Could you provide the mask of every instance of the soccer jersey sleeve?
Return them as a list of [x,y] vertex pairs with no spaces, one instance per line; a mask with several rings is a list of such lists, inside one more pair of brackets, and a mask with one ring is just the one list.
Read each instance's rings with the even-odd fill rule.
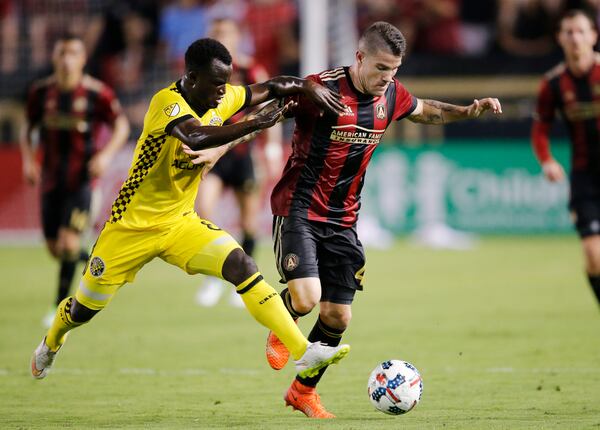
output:
[[145,126],[149,134],[170,134],[176,125],[188,119],[193,117],[192,110],[179,93],[176,87],[173,86],[167,89],[164,89],[155,94],[151,101],[145,121]]
[[43,114],[42,112],[43,104],[40,95],[40,90],[39,86],[35,85],[30,89],[28,94],[27,101],[26,111],[27,117],[28,122],[32,125],[37,125],[41,120]]
[[396,87],[396,99],[395,101],[393,119],[396,120],[400,120],[411,114],[415,110],[417,106],[417,98],[412,95],[403,85],[396,80],[393,81]]
[[223,121],[225,121],[234,115],[234,114],[248,106],[251,96],[249,87],[245,86],[234,86],[226,83],[226,91],[225,96],[219,107]]
[[113,125],[116,119],[122,112],[121,106],[113,91],[110,87],[103,85],[101,90],[98,95],[96,110],[96,112],[101,121]]
[[534,120],[550,124],[554,121],[556,104],[555,103],[554,97],[548,81],[547,79],[543,79],[539,87],[535,113],[534,114]]

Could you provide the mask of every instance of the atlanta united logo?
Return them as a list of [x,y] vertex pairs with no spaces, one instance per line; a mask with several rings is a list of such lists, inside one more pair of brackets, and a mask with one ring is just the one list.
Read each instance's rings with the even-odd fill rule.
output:
[[377,105],[376,106],[376,115],[377,119],[383,120],[386,116],[386,114],[385,105],[381,103]]
[[96,256],[94,257],[93,257],[89,264],[89,266],[90,274],[95,277],[100,277],[104,272],[105,268],[105,264],[101,258]]
[[170,117],[174,117],[178,115],[180,112],[180,107],[177,103],[173,103],[164,108],[163,110],[166,115]]
[[285,256],[284,261],[284,267],[286,271],[290,272],[294,270],[298,267],[299,262],[299,258],[296,254],[290,253]]

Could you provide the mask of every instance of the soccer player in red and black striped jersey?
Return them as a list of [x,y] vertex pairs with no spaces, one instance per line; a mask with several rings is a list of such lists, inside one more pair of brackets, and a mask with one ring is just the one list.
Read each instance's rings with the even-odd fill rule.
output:
[[[71,35],[65,35],[56,41],[53,52],[54,74],[33,84],[27,100],[27,129],[21,142],[24,175],[29,184],[41,184],[42,225],[46,244],[52,256],[60,261],[59,284],[56,299],[56,306],[68,295],[78,260],[87,260],[87,252],[81,250],[80,236],[88,225],[92,182],[104,172],[114,155],[126,141],[129,134],[129,124],[112,90],[105,84],[83,73],[86,60],[85,47],[81,39]],[[102,124],[112,127],[111,138],[101,150],[97,145],[97,134]],[[39,145],[43,152],[41,171],[36,159],[33,146],[34,130],[39,130]],[[54,316],[55,306],[44,320],[45,325],[49,326]]]
[[[415,97],[394,77],[402,62],[405,49],[405,39],[398,29],[386,22],[376,22],[361,36],[354,64],[307,77],[337,93],[347,108],[343,114],[323,114],[312,102],[300,96],[296,100],[295,116],[296,126],[292,143],[293,151],[287,162],[282,177],[272,193],[271,202],[274,219],[273,231],[276,260],[281,277],[289,286],[280,293],[288,310],[295,319],[307,315],[319,302],[320,308],[318,319],[308,338],[331,345],[338,344],[351,318],[351,306],[356,290],[361,290],[365,267],[365,256],[356,232],[356,223],[361,202],[360,195],[369,161],[384,132],[391,122],[406,118],[414,122],[430,124],[441,124],[464,119],[476,118],[486,111],[501,112],[499,100],[492,98],[477,99],[470,106],[457,106],[433,100],[422,100]],[[285,396],[287,404],[313,418],[334,418],[321,403],[315,388],[323,374],[324,368],[317,376],[309,378],[296,377]],[[288,359],[288,352],[271,332],[267,342],[267,358],[273,368],[281,369]]]
[[541,83],[538,96],[537,107],[532,130],[532,142],[535,153],[542,167],[544,175],[552,182],[561,181],[565,176],[563,168],[552,156],[549,145],[549,134],[557,110],[563,119],[570,135],[571,147],[570,199],[569,206],[574,216],[576,228],[582,240],[588,278],[597,299],[600,304],[600,53],[593,51],[598,37],[595,20],[582,10],[569,10],[562,16],[557,33],[557,39],[564,52],[565,60],[546,74]]

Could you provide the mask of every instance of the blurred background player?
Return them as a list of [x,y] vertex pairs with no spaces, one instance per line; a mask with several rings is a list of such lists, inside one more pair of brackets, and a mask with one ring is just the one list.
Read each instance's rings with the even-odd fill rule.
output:
[[[52,256],[60,262],[58,288],[54,305],[42,322],[49,327],[54,317],[56,307],[69,293],[77,262],[87,260],[88,254],[81,246],[81,233],[89,226],[93,181],[105,171],[115,154],[127,140],[129,133],[129,125],[113,92],[108,86],[84,73],[86,54],[82,38],[66,34],[55,42],[52,57],[54,71],[52,75],[33,84],[27,100],[27,126],[21,141],[24,177],[30,185],[41,185],[41,218],[46,245]],[[112,128],[112,134],[101,150],[98,144],[98,133],[103,123]],[[41,170],[35,155],[34,142],[38,142],[43,152]]]
[[[242,247],[248,256],[252,256],[255,248],[258,217],[260,206],[260,194],[253,163],[252,141],[238,145],[223,156],[201,182],[197,201],[198,213],[202,218],[214,221],[217,216],[214,211],[226,187],[232,188],[239,211]],[[232,55],[233,61],[233,69],[231,83],[235,85],[247,85],[268,80],[266,69],[251,57],[240,52],[241,30],[237,21],[231,18],[218,18],[213,21],[208,35],[224,44]],[[265,131],[266,142],[264,146],[266,161],[264,170],[268,178],[273,178],[281,173],[282,161],[282,131],[281,124],[277,124]],[[226,289],[221,279],[207,276],[198,291],[196,297],[197,303],[203,306],[214,306]],[[227,288],[229,292],[229,303],[236,307],[244,307],[240,297],[234,290]],[[232,117],[227,123],[239,121],[244,114],[242,110]]]
[[[349,67],[336,68],[307,77],[340,94],[340,98],[347,106],[342,114],[323,114],[310,100],[300,97],[294,110],[296,125],[292,145],[293,151],[288,160],[281,179],[274,188],[271,198],[275,259],[279,273],[288,286],[280,295],[294,320],[305,316],[319,303],[319,316],[307,339],[313,342],[319,341],[332,346],[338,345],[352,317],[351,307],[356,291],[362,290],[366,256],[356,231],[356,224],[361,203],[361,192],[368,164],[386,129],[392,122],[407,118],[414,123],[441,124],[480,117],[486,111],[501,113],[499,100],[492,98],[476,99],[470,106],[459,106],[432,100],[422,100],[412,96],[395,77],[405,54],[406,42],[401,32],[389,23],[379,21],[366,29],[359,41],[354,63]],[[284,396],[286,404],[312,418],[335,418],[322,404],[315,388],[327,368],[323,368],[317,376],[305,378],[298,375]],[[272,368],[281,369],[290,355],[272,332],[267,339],[266,355]]]
[[562,181],[566,175],[563,168],[552,156],[549,144],[549,133],[555,118],[555,110],[559,111],[568,128],[571,144],[570,200],[569,204],[577,231],[582,240],[586,272],[593,292],[600,304],[600,54],[593,50],[598,38],[597,28],[593,18],[582,10],[575,9],[566,12],[560,21],[557,33],[558,42],[564,53],[565,61],[556,66],[544,76],[539,90],[536,114],[532,129],[532,140],[533,148],[547,179],[553,182]]

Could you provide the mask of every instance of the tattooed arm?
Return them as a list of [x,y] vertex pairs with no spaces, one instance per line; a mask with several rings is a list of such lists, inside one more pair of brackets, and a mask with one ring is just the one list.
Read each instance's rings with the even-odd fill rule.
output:
[[495,98],[486,98],[482,99],[475,99],[471,105],[465,106],[460,106],[446,103],[434,100],[424,100],[418,99],[417,106],[413,112],[408,118],[412,122],[428,124],[444,124],[460,120],[477,118],[482,115],[485,111],[490,110],[496,114],[502,113],[500,102]]

